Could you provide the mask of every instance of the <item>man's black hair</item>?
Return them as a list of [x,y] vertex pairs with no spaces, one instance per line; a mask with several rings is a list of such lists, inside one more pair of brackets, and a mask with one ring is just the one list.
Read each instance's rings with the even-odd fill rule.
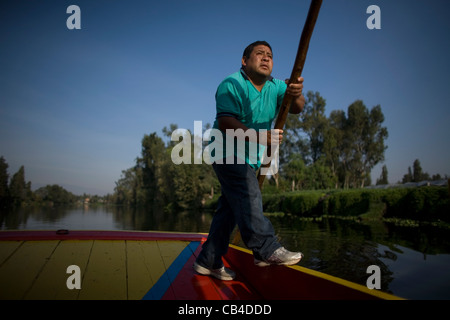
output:
[[255,47],[259,45],[263,45],[269,47],[272,52],[272,49],[269,43],[265,41],[255,41],[246,47],[243,54],[243,58],[245,56],[247,59],[251,57],[250,56],[254,48]]

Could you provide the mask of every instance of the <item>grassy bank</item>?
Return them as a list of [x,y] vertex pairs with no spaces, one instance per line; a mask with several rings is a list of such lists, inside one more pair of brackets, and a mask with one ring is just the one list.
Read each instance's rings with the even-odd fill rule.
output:
[[373,189],[358,189],[323,191],[306,191],[275,194],[263,194],[263,200],[264,212],[282,212],[304,217],[325,216],[358,217],[362,219],[390,218],[409,219],[419,221],[444,221],[450,224],[450,201],[448,187],[430,187],[408,188]]
[[[263,193],[263,208],[266,213],[281,213],[304,217],[336,216],[341,217],[351,217],[359,219],[385,219],[394,220],[399,219],[423,222],[441,222],[450,223],[450,202],[449,191],[447,187],[428,186],[413,188],[365,189],[360,189],[315,191],[302,191],[282,193]],[[216,205],[217,198],[213,201],[208,203],[208,207],[213,209]]]

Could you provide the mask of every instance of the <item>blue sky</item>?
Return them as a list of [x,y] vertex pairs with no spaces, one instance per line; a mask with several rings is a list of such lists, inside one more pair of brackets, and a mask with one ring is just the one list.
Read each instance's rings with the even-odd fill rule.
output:
[[[214,93],[223,78],[239,69],[244,47],[255,40],[265,40],[272,44],[274,55],[274,77],[284,79],[289,77],[309,5],[307,0],[253,1],[169,0],[165,1],[107,0],[36,1],[10,0],[0,3],[0,153],[8,162],[10,177],[24,164],[27,181],[31,181],[33,189],[50,184],[58,184],[77,194],[87,193],[103,195],[112,192],[122,170],[132,167],[139,155],[143,136],[156,131],[162,137],[162,128],[173,123],[182,128],[193,129],[194,121],[213,122],[215,114]],[[450,174],[450,110],[449,106],[450,42],[449,0],[388,0],[324,0],[311,42],[304,70],[305,90],[318,91],[327,101],[326,114],[336,109],[345,110],[357,99],[362,99],[367,107],[381,106],[389,133],[384,163],[376,166],[372,172],[373,182],[380,176],[382,164],[387,164],[390,182],[399,181],[416,159],[420,160],[423,170],[431,174]],[[370,30],[366,27],[367,7],[374,4],[381,8],[381,30]],[[81,30],[68,30],[66,8],[73,3],[81,8]]]

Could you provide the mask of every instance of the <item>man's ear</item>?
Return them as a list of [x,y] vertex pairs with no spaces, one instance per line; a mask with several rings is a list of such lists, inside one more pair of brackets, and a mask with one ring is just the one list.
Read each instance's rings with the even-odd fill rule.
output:
[[247,58],[244,56],[243,55],[241,62],[242,66],[246,67],[244,66],[246,66],[246,62]]

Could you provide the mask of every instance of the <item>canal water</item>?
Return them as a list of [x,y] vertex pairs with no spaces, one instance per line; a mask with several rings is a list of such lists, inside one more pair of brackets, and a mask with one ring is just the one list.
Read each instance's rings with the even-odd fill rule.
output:
[[[288,249],[302,251],[305,256],[299,265],[364,285],[372,274],[367,272],[367,268],[373,264],[381,269],[381,290],[409,299],[450,299],[450,230],[442,227],[410,225],[406,226],[378,221],[366,222],[337,218],[302,218],[280,214],[267,216],[272,222],[282,244]],[[213,212],[192,213],[186,212],[172,213],[120,207],[92,206],[82,206],[74,208],[23,208],[14,212],[0,213],[0,230],[39,230],[43,229],[100,230],[147,230],[193,232],[208,232]]]

